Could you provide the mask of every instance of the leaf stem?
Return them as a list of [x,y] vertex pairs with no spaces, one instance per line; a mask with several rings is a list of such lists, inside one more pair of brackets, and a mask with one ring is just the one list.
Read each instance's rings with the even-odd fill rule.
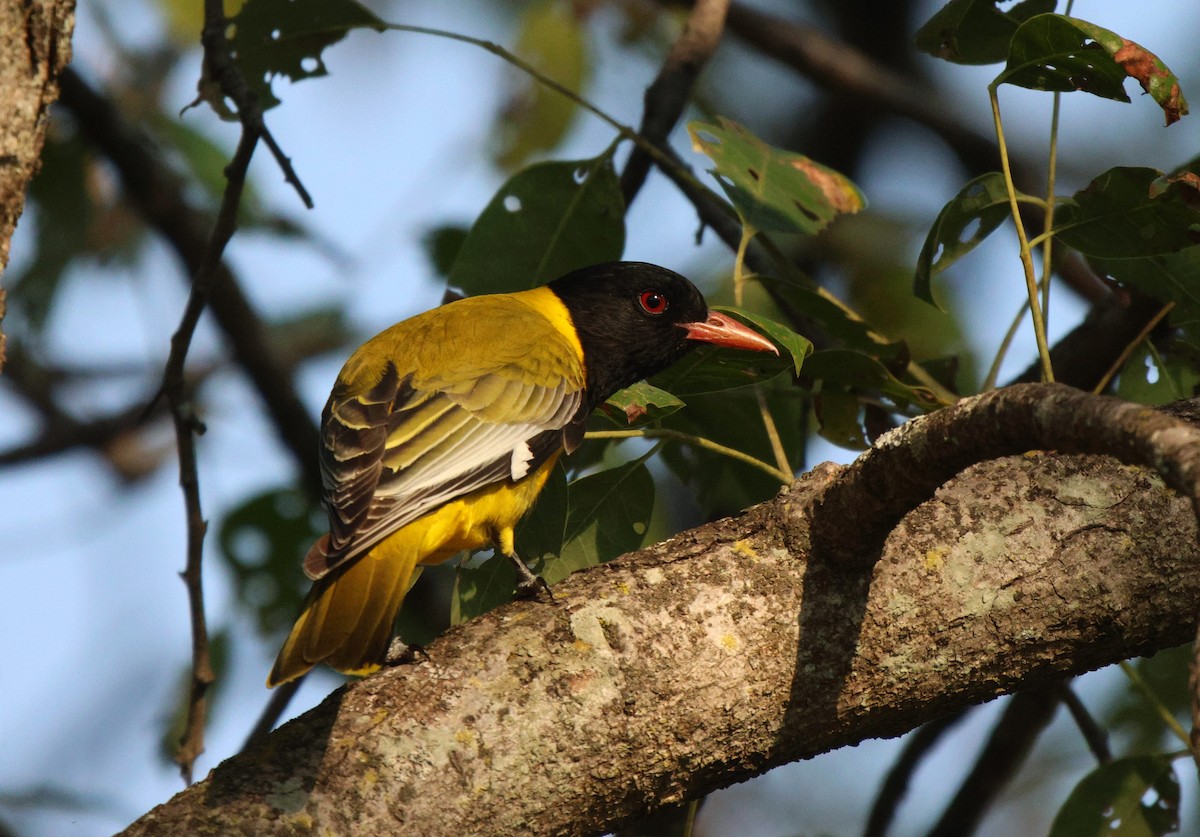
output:
[[995,388],[1000,369],[1028,307],[1028,301],[1023,302],[1003,338],[980,392],[985,392]]
[[1190,753],[1194,753],[1189,735],[1171,712],[1158,697],[1135,667],[1127,661],[1123,661],[1118,664],[1136,690],[1139,691],[1175,736],[1179,738],[1185,745]]
[[1019,252],[1024,274],[1039,355],[1041,360],[1043,381],[1050,382],[1054,380],[1045,326],[1038,297],[1038,285],[1034,270],[1029,243],[1020,214],[1016,190],[1013,182],[1010,162],[1004,135],[998,100],[998,88],[994,82],[988,88],[1003,173],[1010,203],[1010,210],[1018,236]]
[[1136,347],[1146,340],[1151,332],[1174,307],[1175,303],[1171,302],[1163,306],[1142,329],[1137,336],[1126,345],[1120,355],[1109,368],[1093,390],[1094,394],[1101,394],[1129,359]]
[[1056,197],[1056,179],[1058,139],[1060,116],[1061,94],[1055,91],[1053,99],[1048,159],[1046,205],[1043,222],[1043,231],[1039,237],[1043,239],[1042,252],[1041,304],[1044,323],[1048,324],[1049,310],[1049,300],[1052,270],[1054,212]]
[[785,470],[777,468],[744,452],[719,444],[703,437],[668,429],[644,428],[646,429],[599,431],[589,431],[584,438],[591,439],[619,439],[632,438],[665,439],[678,441],[716,453],[752,466],[778,480],[785,486],[792,481],[792,475]]

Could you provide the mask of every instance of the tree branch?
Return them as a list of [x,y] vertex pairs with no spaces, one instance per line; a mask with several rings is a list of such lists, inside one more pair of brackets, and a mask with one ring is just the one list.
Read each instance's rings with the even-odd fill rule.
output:
[[[719,44],[731,0],[696,0],[680,35],[674,43],[659,73],[645,93],[643,117],[639,132],[646,140],[661,148],[666,148],[666,139],[685,109],[699,74]],[[635,145],[621,175],[621,187],[626,207],[631,204],[642,186],[653,162],[644,149]]]
[[1041,733],[1052,719],[1059,702],[1060,690],[1055,686],[1017,693],[1008,704],[979,757],[935,827],[929,833],[929,837],[955,837],[966,834],[973,834],[988,809],[1022,764]]
[[[175,251],[189,275],[195,276],[200,268],[213,219],[187,203],[183,182],[152,148],[136,128],[127,123],[109,100],[97,93],[73,69],[63,72],[61,104],[72,113],[83,136],[113,163],[126,194],[148,224],[159,232]],[[318,446],[318,428],[294,388],[292,370],[268,336],[268,329],[253,308],[228,264],[222,260],[217,264],[209,306],[217,324],[229,342],[234,359],[250,379],[263,404],[281,442],[291,454],[302,477],[300,482],[315,494],[321,478],[314,453]]]
[[[70,60],[74,15],[74,0],[26,0],[20,3],[8,2],[0,4],[0,99],[4,103],[4,129],[0,131],[0,277],[8,264],[11,238],[24,206],[27,187],[39,167],[50,105],[58,96],[58,76]],[[5,367],[6,336],[0,328],[0,371]],[[6,313],[5,290],[0,286],[0,324]]]
[[1105,453],[1156,469],[1169,486],[1191,498],[1200,517],[1200,429],[1147,407],[1054,384],[1019,384],[962,400],[952,407],[915,419],[881,437],[874,448],[861,456],[819,500],[814,516],[813,540],[816,547],[841,560],[873,561],[879,544],[901,515],[929,496],[936,487],[974,461],[1036,449],[1083,453]]
[[555,588],[556,603],[515,603],[451,630],[428,648],[431,661],[387,670],[333,693],[323,704],[266,737],[262,745],[221,764],[209,778],[146,815],[125,833],[132,835],[222,832],[234,824],[260,835],[322,829],[360,834],[504,834],[603,833],[655,809],[752,777],[773,767],[871,737],[890,736],[1005,692],[1046,686],[1070,675],[1191,639],[1200,587],[1200,551],[1193,507],[1143,470],[1119,466],[1108,456],[1021,456],[973,466],[900,521],[873,567],[849,566],[811,550],[812,508],[850,469],[822,465],[770,502],[567,579]]

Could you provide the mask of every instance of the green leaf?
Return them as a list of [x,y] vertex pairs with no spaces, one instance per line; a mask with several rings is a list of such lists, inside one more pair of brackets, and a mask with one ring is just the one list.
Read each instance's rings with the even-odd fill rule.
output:
[[1170,833],[1178,830],[1180,789],[1169,757],[1164,754],[1123,758],[1098,768],[1089,774],[1076,786],[1057,815],[1051,828],[1050,837],[1148,837]]
[[711,171],[718,179],[744,223],[757,231],[774,231],[812,234],[823,228],[839,214],[857,212],[866,206],[865,198],[855,185],[845,176],[802,155],[772,147],[732,120],[719,117],[717,125],[696,121],[687,125],[695,150],[710,157],[717,166]]
[[681,398],[689,398],[694,395],[738,388],[769,380],[793,368],[793,361],[765,353],[725,349],[703,344],[671,367],[652,378],[654,386],[664,389]]
[[299,610],[307,587],[301,568],[301,562],[310,545],[327,530],[325,514],[310,502],[307,496],[294,488],[268,490],[249,499],[226,515],[220,526],[218,540],[220,551],[232,573],[238,602],[255,615],[260,629],[266,635],[288,627]]
[[442,277],[448,277],[468,235],[468,229],[458,225],[442,225],[429,230],[422,236],[421,244],[427,258],[437,274]]
[[655,422],[676,411],[684,406],[684,402],[671,393],[654,386],[645,381],[641,381],[616,393],[602,405],[600,413],[608,418],[619,427],[626,428],[632,425]]
[[1012,39],[1006,69],[994,80],[993,85],[1007,83],[1031,89],[1062,92],[1085,91],[1101,97],[1126,102],[1130,99],[1123,88],[1126,77],[1134,77],[1162,108],[1168,126],[1189,111],[1177,78],[1153,53],[1111,31],[1084,21],[1059,15],[1045,14],[1034,17],[1020,26]]
[[[535,153],[555,148],[566,134],[579,111],[575,102],[542,84],[525,72],[513,76],[515,84],[498,118],[499,137],[496,144],[495,161],[506,170],[516,169]],[[580,91],[586,87],[590,64],[587,38],[574,5],[560,0],[544,0],[528,7],[522,17],[517,44],[513,52],[536,69],[571,90]]]
[[781,304],[810,318],[821,326],[826,333],[849,347],[858,349],[889,364],[907,362],[910,353],[904,341],[888,341],[872,330],[871,326],[860,317],[856,316],[829,296],[824,295],[815,287],[807,287],[794,281],[767,276],[757,276],[756,281],[771,288],[772,296],[780,300]]
[[1162,302],[1174,301],[1186,312],[1200,315],[1200,244],[1176,252],[1141,258],[1109,259],[1092,256],[1087,259],[1098,274],[1112,278],[1124,285],[1135,288]]
[[1166,404],[1180,399],[1192,397],[1196,387],[1200,382],[1200,372],[1189,358],[1172,355],[1164,357],[1154,350],[1153,346],[1144,341],[1128,360],[1121,372],[1116,389],[1117,395],[1129,401],[1154,406]]
[[932,278],[943,271],[976,247],[1011,215],[1005,179],[1001,173],[991,172],[973,179],[941,210],[928,234],[918,258],[914,282],[914,293],[919,299],[939,307],[933,297],[931,285]]
[[1197,243],[1196,225],[1200,224],[1200,213],[1197,209],[1197,190],[1191,179],[1181,178],[1164,180],[1161,172],[1151,168],[1115,167],[1103,173],[1071,199],[1062,200],[1056,207],[1054,233],[1057,239],[1086,255],[1114,259],[1145,257],[1178,251]]
[[249,0],[231,20],[232,32],[229,45],[248,86],[257,95],[264,110],[277,106],[281,101],[272,93],[271,82],[276,75],[285,75],[293,82],[328,74],[321,55],[325,48],[341,40],[353,28],[369,28],[384,32],[387,24],[355,0]]
[[472,227],[461,248],[447,282],[469,295],[520,290],[537,286],[580,267],[621,258],[624,246],[624,201],[609,152],[592,159],[538,163],[512,176],[499,190]]
[[1020,24],[1034,15],[1055,11],[1056,0],[1024,0],[1005,12],[997,7],[997,0],[951,0],[930,19],[917,33],[915,40],[917,48],[931,55],[951,62],[971,65],[1003,62],[1008,55],[1010,42]]
[[1178,79],[1158,57],[1135,42],[1130,41],[1111,31],[1081,20],[1071,19],[1076,27],[1103,47],[1117,65],[1130,77],[1134,78],[1164,111],[1166,125],[1172,124],[1188,113],[1188,105],[1182,93]]
[[877,360],[857,351],[845,349],[829,349],[815,352],[806,362],[804,373],[806,377],[831,382],[842,387],[876,390],[891,397],[900,403],[914,403],[925,409],[933,409],[940,406],[932,392],[923,387],[908,385],[899,380]]
[[565,543],[559,556],[546,562],[541,576],[550,584],[556,583],[574,571],[602,563],[641,546],[648,530],[655,498],[654,484],[643,458],[576,480],[570,484],[569,494],[570,504],[565,531]]
[[836,446],[854,450],[864,450],[870,447],[861,418],[862,407],[858,398],[844,389],[835,386],[824,387],[814,398],[814,408],[819,424],[818,434]]
[[[514,532],[515,549],[519,557],[534,569],[557,556],[562,550],[566,524],[569,493],[565,470],[560,461],[553,469],[533,508],[517,525]],[[451,624],[457,625],[513,600],[518,577],[511,563],[503,554],[496,554],[477,566],[462,565],[457,568],[450,615]]]
[[794,374],[800,374],[803,362],[814,351],[812,342],[785,325],[769,318],[734,306],[713,306],[715,309],[730,313],[754,326],[757,330],[763,332],[791,356]]

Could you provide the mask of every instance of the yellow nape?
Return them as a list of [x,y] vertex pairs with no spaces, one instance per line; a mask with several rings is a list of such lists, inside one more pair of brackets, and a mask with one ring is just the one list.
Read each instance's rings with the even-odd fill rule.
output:
[[506,481],[469,493],[402,527],[352,563],[315,582],[268,678],[268,688],[280,685],[301,676],[319,662],[346,674],[367,675],[383,664],[392,635],[396,615],[421,566],[439,563],[464,550],[476,549],[494,542],[505,554],[513,553],[513,527],[532,506],[557,458],[557,454],[527,477],[515,483]]

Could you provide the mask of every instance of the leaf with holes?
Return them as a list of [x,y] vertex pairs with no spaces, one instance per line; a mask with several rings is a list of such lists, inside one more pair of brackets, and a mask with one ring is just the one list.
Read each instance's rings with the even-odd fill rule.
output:
[[1153,836],[1175,832],[1179,827],[1180,785],[1167,755],[1150,755],[1124,758],[1099,767],[1086,776],[1074,789],[1055,818],[1050,831],[1050,837],[1100,837],[1104,835]]
[[537,163],[515,174],[499,190],[473,225],[461,246],[448,279],[449,285],[469,295],[522,290],[540,285],[570,271],[588,265],[619,259],[625,246],[624,201],[609,152],[591,159]]
[[1115,167],[1101,174],[1071,199],[1060,201],[1055,212],[1054,234],[1058,240],[1089,256],[1111,259],[1141,258],[1176,252],[1200,242],[1196,230],[1200,222],[1200,195],[1193,180],[1186,178],[1163,178],[1162,173],[1152,168]]
[[1132,354],[1121,371],[1115,394],[1126,400],[1151,406],[1159,406],[1178,400],[1191,397],[1200,380],[1200,372],[1190,358],[1179,354],[1163,355],[1147,342],[1143,342],[1141,346]]
[[229,46],[248,86],[257,95],[264,110],[278,105],[281,101],[272,93],[271,80],[281,74],[296,82],[328,74],[321,54],[325,48],[341,40],[350,31],[357,28],[387,29],[383,21],[355,0],[249,0],[230,21],[232,29]]
[[1157,300],[1177,303],[1182,311],[1192,315],[1200,315],[1200,244],[1174,252],[1139,258],[1111,258],[1089,257],[1088,262],[1099,275],[1109,277],[1124,285],[1135,288]]
[[924,301],[937,306],[932,294],[931,282],[933,278],[974,249],[1010,216],[1010,204],[1003,174],[992,172],[973,179],[941,210],[927,236],[918,258],[914,281],[914,294]]
[[1061,92],[1083,91],[1114,100],[1128,102],[1129,97],[1123,88],[1126,77],[1134,77],[1162,108],[1168,126],[1189,111],[1177,78],[1153,53],[1111,31],[1084,21],[1059,15],[1046,14],[1034,17],[1020,26],[1012,39],[1006,69],[994,80],[993,85],[1006,83],[1031,89]]
[[1024,0],[1006,11],[997,8],[997,0],[951,0],[936,13],[917,33],[915,40],[917,48],[931,55],[955,63],[971,65],[996,63],[1006,60],[1010,42],[1019,25],[1034,15],[1055,11],[1057,0]]
[[718,117],[718,124],[691,122],[688,127],[694,150],[710,157],[716,166],[711,172],[716,176],[744,223],[757,231],[794,232],[812,234],[823,228],[839,214],[859,212],[866,204],[865,198],[855,185],[845,176],[802,155],[772,147],[734,121]]

